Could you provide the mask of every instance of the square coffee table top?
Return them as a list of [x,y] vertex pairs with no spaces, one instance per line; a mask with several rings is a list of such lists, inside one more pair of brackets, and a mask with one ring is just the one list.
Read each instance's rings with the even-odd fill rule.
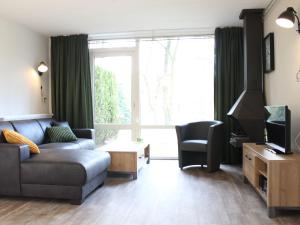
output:
[[144,150],[149,145],[148,143],[140,142],[134,142],[130,141],[126,142],[114,142],[114,141],[112,142],[101,146],[97,146],[96,149],[98,150],[110,152],[139,152]]

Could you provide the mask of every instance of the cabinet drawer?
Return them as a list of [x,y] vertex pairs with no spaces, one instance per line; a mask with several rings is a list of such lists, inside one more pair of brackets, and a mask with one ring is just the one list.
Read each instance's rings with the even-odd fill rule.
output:
[[253,167],[254,167],[254,163],[255,153],[250,150],[249,150],[246,148],[244,148],[243,151],[243,163],[248,163]]
[[253,167],[249,162],[245,162],[243,165],[243,170],[244,176],[246,176],[250,183],[253,185],[255,184],[255,172]]

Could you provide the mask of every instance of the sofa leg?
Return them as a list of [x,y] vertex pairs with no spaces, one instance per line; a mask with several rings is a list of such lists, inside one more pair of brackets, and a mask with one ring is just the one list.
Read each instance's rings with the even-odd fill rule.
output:
[[100,188],[104,185],[104,182],[102,183],[97,187]]
[[82,199],[74,199],[70,200],[70,203],[73,205],[81,205],[82,204],[84,200]]

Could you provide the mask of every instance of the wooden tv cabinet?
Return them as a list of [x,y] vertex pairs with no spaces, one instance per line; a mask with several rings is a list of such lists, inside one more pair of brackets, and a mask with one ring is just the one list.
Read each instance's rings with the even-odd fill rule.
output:
[[[285,208],[296,209],[300,208],[300,154],[296,153],[284,155],[282,154],[275,154],[267,150],[265,145],[257,145],[254,143],[243,143],[243,172],[246,183],[248,181],[267,204],[268,212],[269,217],[275,217],[277,210]],[[267,184],[264,187],[263,183]]]

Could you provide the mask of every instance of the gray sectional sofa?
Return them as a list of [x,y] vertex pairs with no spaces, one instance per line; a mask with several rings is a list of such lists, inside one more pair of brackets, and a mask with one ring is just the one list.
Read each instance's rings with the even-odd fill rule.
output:
[[[107,169],[110,164],[110,156],[107,152],[94,151],[95,146],[94,137],[94,130],[90,129],[78,129],[72,130],[77,137],[77,141],[66,143],[48,143],[47,139],[46,130],[53,123],[53,119],[42,119],[38,120],[15,121],[5,122],[0,122],[0,196],[19,196],[62,199],[70,200],[74,204],[81,204],[87,195],[103,184],[107,174]],[[30,154],[29,147],[25,145],[7,144],[2,134],[2,129],[7,129],[14,130],[28,138],[39,146],[41,154]]]

